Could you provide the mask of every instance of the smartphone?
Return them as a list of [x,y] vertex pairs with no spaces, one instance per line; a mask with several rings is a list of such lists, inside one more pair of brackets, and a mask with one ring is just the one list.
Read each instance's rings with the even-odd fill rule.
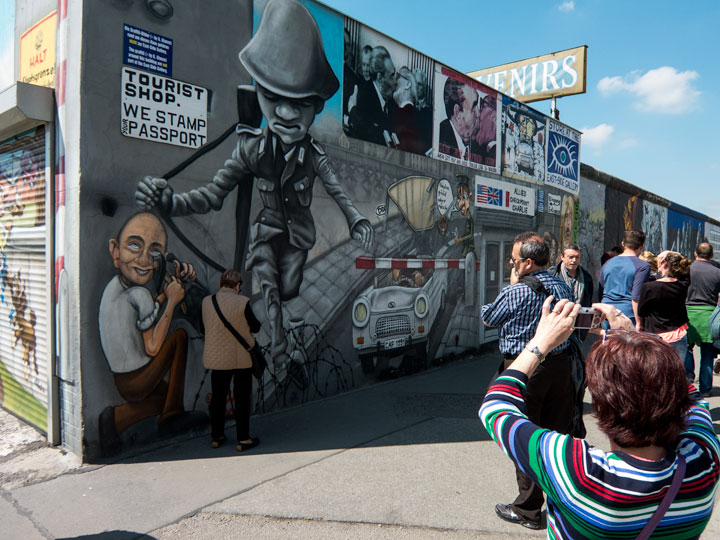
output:
[[574,324],[574,328],[579,329],[589,329],[598,328],[602,320],[602,313],[594,308],[581,307],[579,311]]

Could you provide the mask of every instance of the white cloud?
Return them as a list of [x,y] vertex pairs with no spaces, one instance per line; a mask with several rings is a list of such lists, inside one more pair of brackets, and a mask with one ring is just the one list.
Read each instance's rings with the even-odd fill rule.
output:
[[575,6],[574,1],[572,0],[568,0],[557,6],[557,10],[564,12],[569,12],[574,10]]
[[582,135],[582,142],[583,148],[586,148],[600,150],[609,140],[614,130],[614,126],[603,123],[593,127],[585,127],[581,129]]
[[639,145],[639,140],[635,138],[631,137],[626,137],[618,142],[618,149],[627,149],[635,147]]
[[693,70],[678,72],[674,67],[664,66],[641,75],[637,70],[623,77],[619,76],[605,77],[598,82],[597,88],[602,94],[607,95],[624,92],[630,93],[636,97],[635,105],[641,110],[671,114],[680,114],[693,110],[696,106],[701,93],[693,87],[693,83],[700,75]]

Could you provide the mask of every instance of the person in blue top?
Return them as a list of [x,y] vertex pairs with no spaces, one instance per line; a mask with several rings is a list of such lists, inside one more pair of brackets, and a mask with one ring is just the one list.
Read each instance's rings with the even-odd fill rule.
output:
[[651,269],[648,263],[638,258],[643,249],[646,236],[642,231],[630,230],[624,233],[622,245],[624,251],[619,255],[608,260],[601,269],[600,286],[602,293],[602,303],[613,305],[633,322],[637,330],[641,330],[640,324],[637,314],[638,302],[643,284],[649,279]]

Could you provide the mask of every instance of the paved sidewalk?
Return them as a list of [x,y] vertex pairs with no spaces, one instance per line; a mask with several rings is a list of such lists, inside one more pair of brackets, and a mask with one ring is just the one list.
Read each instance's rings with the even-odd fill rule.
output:
[[[3,538],[31,539],[83,537],[111,539],[150,538],[162,539],[251,538],[455,539],[478,538],[504,539],[545,537],[545,531],[533,532],[497,519],[493,510],[495,503],[511,501],[516,491],[512,464],[489,439],[476,414],[492,372],[499,363],[499,354],[484,354],[417,375],[370,386],[334,397],[252,419],[252,432],[263,439],[260,447],[239,455],[231,444],[212,451],[207,435],[182,440],[112,464],[80,467],[58,477],[26,485],[3,484],[0,511]],[[720,433],[720,376],[715,376],[715,396],[710,398],[716,430]],[[590,416],[586,415],[589,441],[601,447],[608,446]],[[720,512],[716,511],[703,538],[720,538]]]

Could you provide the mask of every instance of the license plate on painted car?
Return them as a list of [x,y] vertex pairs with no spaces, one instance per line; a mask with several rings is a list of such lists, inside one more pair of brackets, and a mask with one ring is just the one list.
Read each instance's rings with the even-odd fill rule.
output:
[[396,349],[405,346],[405,338],[401,338],[397,338],[388,340],[383,343],[384,350]]

